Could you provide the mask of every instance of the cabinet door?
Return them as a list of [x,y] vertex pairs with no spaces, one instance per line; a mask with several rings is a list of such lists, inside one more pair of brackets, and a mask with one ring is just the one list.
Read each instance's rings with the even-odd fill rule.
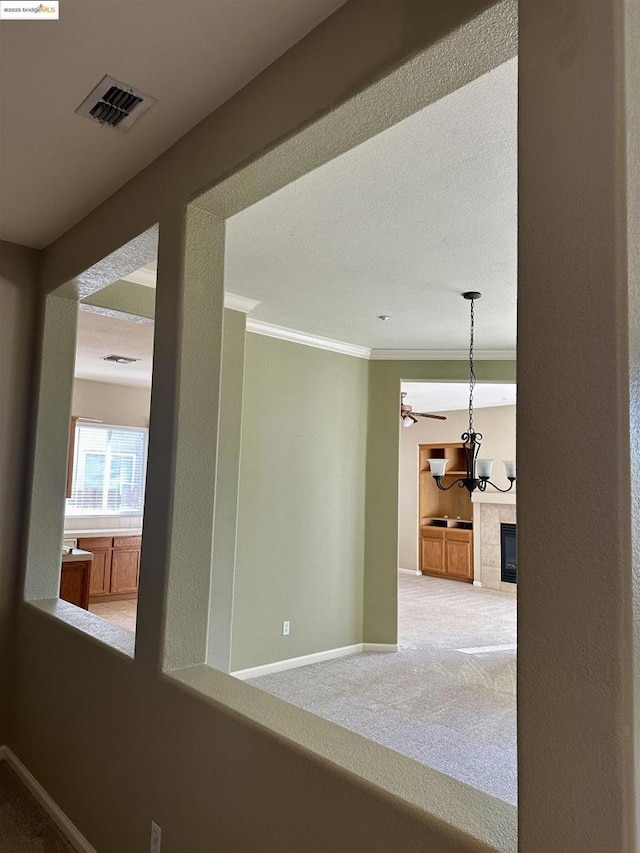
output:
[[89,576],[91,563],[83,561],[62,563],[60,582],[59,597],[62,599],[85,609],[88,609],[89,588]]
[[445,541],[447,574],[459,578],[469,580],[473,580],[472,550],[471,538],[466,539],[458,538],[447,538]]
[[101,595],[110,593],[111,575],[111,549],[106,550],[99,550],[93,551],[93,558],[91,571],[90,588],[90,595]]
[[445,560],[444,539],[442,535],[442,530],[437,532],[441,535],[436,536],[424,535],[421,536],[421,571],[445,573]]
[[137,592],[138,586],[138,578],[140,551],[136,550],[114,549],[112,553],[111,576],[111,582],[110,589],[111,593],[118,593]]

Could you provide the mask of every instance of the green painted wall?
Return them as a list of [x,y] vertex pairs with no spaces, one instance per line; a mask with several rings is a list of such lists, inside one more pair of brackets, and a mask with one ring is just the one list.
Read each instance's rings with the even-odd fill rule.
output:
[[[397,642],[398,492],[399,466],[399,423],[398,410],[401,380],[465,380],[468,376],[467,361],[373,361],[369,362],[369,421],[367,447],[364,612],[363,642],[388,644]],[[515,361],[485,361],[476,363],[476,374],[480,381],[514,381],[516,374]]]
[[[232,651],[232,671],[361,642],[362,634],[365,477],[368,361],[253,334],[247,334]],[[291,620],[291,636],[282,637],[282,620]]]

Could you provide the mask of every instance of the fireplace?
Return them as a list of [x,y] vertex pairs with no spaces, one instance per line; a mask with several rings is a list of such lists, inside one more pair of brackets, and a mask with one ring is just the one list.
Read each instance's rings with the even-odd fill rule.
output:
[[500,523],[500,529],[501,551],[501,582],[512,583],[517,583],[517,525],[509,523]]

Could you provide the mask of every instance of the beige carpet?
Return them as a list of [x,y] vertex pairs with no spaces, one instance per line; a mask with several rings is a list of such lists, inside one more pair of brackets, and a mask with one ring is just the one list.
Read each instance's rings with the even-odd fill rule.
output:
[[0,761],[0,853],[74,853],[74,849],[69,843],[5,761]]
[[516,599],[512,595],[445,580],[401,574],[399,583],[399,653],[365,653],[252,679],[250,683],[310,711],[331,720],[506,801],[517,803],[516,741]]

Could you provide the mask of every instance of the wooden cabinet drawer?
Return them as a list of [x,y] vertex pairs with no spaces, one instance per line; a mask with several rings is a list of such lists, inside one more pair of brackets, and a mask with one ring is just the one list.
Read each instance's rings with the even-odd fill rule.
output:
[[121,549],[125,549],[129,550],[134,549],[140,549],[141,545],[141,536],[118,536],[113,538],[113,546],[114,550]]
[[421,536],[432,539],[438,539],[443,540],[445,537],[446,528],[434,526],[426,526],[421,529]]
[[82,550],[92,551],[97,550],[109,550],[112,546],[112,537],[83,537],[78,539],[78,548]]
[[470,543],[472,540],[473,532],[472,530],[468,530],[456,528],[448,528],[446,531],[446,540],[452,540],[466,542]]

